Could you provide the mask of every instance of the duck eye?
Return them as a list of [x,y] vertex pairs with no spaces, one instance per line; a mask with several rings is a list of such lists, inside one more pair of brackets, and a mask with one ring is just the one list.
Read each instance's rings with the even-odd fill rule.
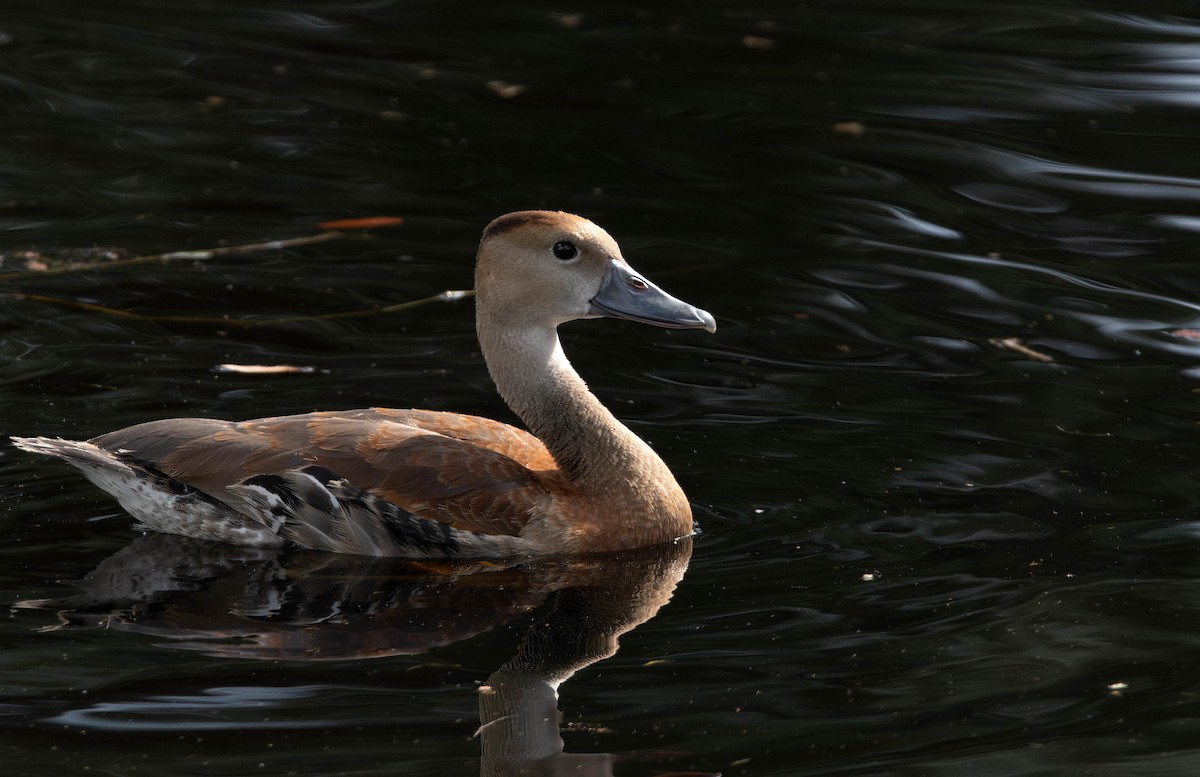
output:
[[553,245],[552,251],[556,258],[566,261],[575,258],[578,254],[578,250],[574,244],[568,241],[559,241]]

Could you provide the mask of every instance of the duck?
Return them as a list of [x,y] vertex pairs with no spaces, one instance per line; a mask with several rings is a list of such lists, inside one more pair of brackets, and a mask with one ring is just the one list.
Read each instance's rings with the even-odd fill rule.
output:
[[11,437],[16,448],[62,459],[111,496],[147,530],[251,546],[290,546],[346,554],[411,558],[486,559],[605,553],[676,541],[693,533],[691,504],[663,459],[602,404],[568,361],[558,335],[559,325],[576,319],[619,318],[665,328],[716,331],[714,316],[665,292],[629,265],[614,238],[587,218],[559,211],[531,210],[500,215],[483,230],[475,262],[476,333],[485,364],[500,395],[525,428],[477,416],[438,410],[378,408],[326,411],[235,421],[201,418],[170,418],[145,422],[82,441],[49,437]]

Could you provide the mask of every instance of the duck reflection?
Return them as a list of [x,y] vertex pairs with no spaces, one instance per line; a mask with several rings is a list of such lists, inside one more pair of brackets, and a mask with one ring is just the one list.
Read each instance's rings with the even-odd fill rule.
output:
[[565,753],[556,698],[559,685],[581,669],[616,653],[620,636],[653,617],[669,599],[686,570],[691,554],[691,540],[601,556],[529,561],[524,563],[413,562],[234,546],[161,534],[146,534],[105,560],[79,583],[82,592],[69,598],[20,602],[19,606],[57,609],[60,623],[48,629],[106,627],[171,639],[171,645],[219,656],[294,661],[344,660],[419,653],[482,633],[552,600],[549,611],[526,631],[515,655],[489,677],[479,694],[482,775],[610,775],[618,756],[606,753]]

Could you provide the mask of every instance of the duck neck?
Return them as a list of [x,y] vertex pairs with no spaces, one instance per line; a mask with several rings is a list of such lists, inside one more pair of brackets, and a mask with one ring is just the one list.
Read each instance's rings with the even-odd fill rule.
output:
[[637,482],[648,475],[674,484],[673,478],[660,458],[641,440],[615,418],[590,391],[566,358],[554,326],[521,329],[481,327],[479,335],[483,354],[500,394],[509,406],[548,449],[565,478],[579,491],[635,498]]

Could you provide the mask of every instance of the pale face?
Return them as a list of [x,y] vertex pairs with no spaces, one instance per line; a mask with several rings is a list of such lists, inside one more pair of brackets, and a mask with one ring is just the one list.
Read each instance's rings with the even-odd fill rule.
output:
[[608,233],[587,219],[559,212],[527,211],[502,216],[488,227],[481,242],[476,271],[477,304],[482,314],[502,319],[511,326],[523,324],[551,326],[579,318],[620,317],[671,328],[700,328],[716,330],[711,315],[670,296],[633,270],[623,258],[618,245]]

